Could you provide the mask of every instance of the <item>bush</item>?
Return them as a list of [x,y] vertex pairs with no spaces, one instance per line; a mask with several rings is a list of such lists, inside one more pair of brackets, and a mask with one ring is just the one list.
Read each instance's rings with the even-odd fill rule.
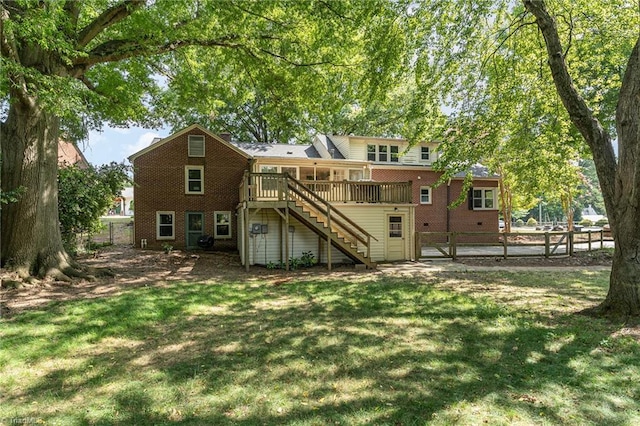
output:
[[518,227],[523,227],[524,225],[524,221],[521,219],[517,219],[515,223],[515,226]]
[[527,220],[527,226],[537,226],[537,221],[532,217]]
[[593,226],[593,222],[589,219],[585,219],[587,218],[583,219],[582,219],[579,224],[584,227],[589,227]]
[[608,225],[608,219],[606,218],[602,218],[595,222],[595,225],[599,227],[605,227],[603,226]]

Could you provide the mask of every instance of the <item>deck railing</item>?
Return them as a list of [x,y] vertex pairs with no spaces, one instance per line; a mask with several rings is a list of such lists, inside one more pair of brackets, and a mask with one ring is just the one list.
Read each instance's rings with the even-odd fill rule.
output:
[[[307,188],[328,202],[359,203],[374,203],[407,204],[412,203],[412,182],[384,182],[362,181],[315,181],[298,181]],[[284,201],[288,199],[286,192],[288,190],[287,181],[288,177],[286,173],[247,173],[240,187],[240,201],[254,201],[273,200]]]
[[[304,183],[286,174],[268,173],[245,173],[245,178],[240,186],[240,202],[273,201],[293,202],[307,208],[318,216],[326,225],[328,229],[336,232],[348,241],[355,247],[362,247],[364,251],[364,256],[370,259],[371,239],[378,240],[365,230],[337,208],[332,206],[329,200],[325,198],[322,185],[337,183],[336,187],[346,188],[345,182],[311,181],[315,186],[311,188]],[[356,201],[349,197],[344,197],[344,192],[338,201]],[[383,185],[383,190],[388,191],[389,185]],[[367,188],[374,187],[368,184]],[[396,195],[402,193],[397,191]],[[334,195],[340,193],[336,191]]]

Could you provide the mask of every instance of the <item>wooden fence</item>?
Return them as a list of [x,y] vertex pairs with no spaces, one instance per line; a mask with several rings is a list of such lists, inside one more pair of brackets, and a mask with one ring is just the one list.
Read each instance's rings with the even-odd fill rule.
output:
[[493,232],[428,232],[416,234],[416,252],[419,258],[451,258],[455,260],[459,257],[499,257],[503,258],[535,256],[548,258],[552,256],[573,256],[576,251],[590,251],[613,246],[613,241],[608,233],[601,230],[586,230],[578,232],[535,232],[515,233]]

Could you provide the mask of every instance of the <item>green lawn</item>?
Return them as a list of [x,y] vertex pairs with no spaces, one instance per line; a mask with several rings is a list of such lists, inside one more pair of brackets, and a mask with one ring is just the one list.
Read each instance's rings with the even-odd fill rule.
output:
[[392,276],[378,273],[310,277],[302,275],[285,282],[247,275],[245,282],[186,282],[132,289],[114,297],[56,303],[43,309],[0,320],[0,425],[18,421],[59,425],[260,424],[341,425],[364,424],[592,424],[627,425],[640,423],[640,345],[632,338],[614,333],[621,327],[570,312],[605,295],[607,272],[562,274],[484,273],[415,277]]

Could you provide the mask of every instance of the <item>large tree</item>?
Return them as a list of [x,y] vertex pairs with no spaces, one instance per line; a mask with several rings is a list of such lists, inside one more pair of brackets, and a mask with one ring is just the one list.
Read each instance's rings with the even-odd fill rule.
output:
[[[521,3],[482,0],[463,2],[442,0],[417,2],[415,16],[422,25],[419,35],[423,41],[416,55],[418,78],[430,91],[423,97],[432,103],[434,89],[442,93],[438,102],[451,110],[448,128],[432,128],[424,136],[441,137],[444,142],[446,166],[452,169],[484,158],[499,164],[502,144],[519,143],[522,161],[546,163],[549,155],[563,157],[584,153],[576,141],[581,141],[593,158],[616,245],[608,295],[598,310],[605,314],[640,315],[640,71],[639,35],[640,11],[637,0],[611,0],[600,2],[581,0],[554,0],[547,4],[541,0],[525,0]],[[545,167],[547,176],[553,176],[553,169]],[[613,141],[617,141],[618,155],[614,149]]]
[[[0,47],[2,55],[0,82],[0,96],[3,108],[0,132],[1,166],[1,188],[4,193],[18,194],[17,201],[2,206],[1,264],[23,275],[55,275],[63,278],[80,273],[78,267],[63,249],[59,229],[56,174],[57,142],[61,133],[68,138],[82,137],[89,128],[98,128],[104,123],[123,126],[131,124],[155,125],[168,114],[165,89],[184,85],[182,102],[189,102],[220,90],[229,91],[245,85],[276,90],[276,85],[268,83],[279,77],[290,85],[278,94],[313,99],[328,95],[326,91],[331,85],[301,83],[322,80],[337,84],[341,81],[339,69],[359,69],[360,73],[349,73],[348,78],[358,77],[358,86],[371,93],[378,87],[384,87],[395,65],[391,62],[402,55],[386,55],[396,44],[384,30],[395,21],[397,3],[381,1],[301,1],[273,0],[251,1],[215,0],[189,1],[167,0],[75,1],[1,0],[0,5]],[[200,91],[203,75],[210,90]]]
[[[556,21],[542,1],[524,0],[525,7],[533,15],[544,38],[549,65],[557,91],[573,123],[583,136],[592,152],[609,220],[616,243],[608,295],[600,310],[617,314],[640,315],[640,34],[628,59],[619,91],[615,117],[618,152],[617,158],[612,143],[612,137],[583,98],[572,77],[572,71],[567,63]],[[636,4],[636,34],[640,26],[640,4]]]

